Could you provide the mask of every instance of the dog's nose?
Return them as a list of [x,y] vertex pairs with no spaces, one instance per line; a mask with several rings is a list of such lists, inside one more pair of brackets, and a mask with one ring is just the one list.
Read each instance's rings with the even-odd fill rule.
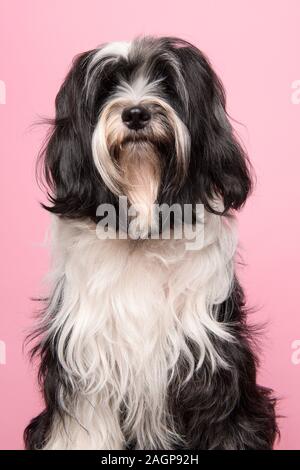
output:
[[126,126],[130,129],[138,130],[144,128],[151,118],[151,114],[150,113],[145,107],[141,106],[133,106],[135,107],[125,108],[122,113],[122,119]]

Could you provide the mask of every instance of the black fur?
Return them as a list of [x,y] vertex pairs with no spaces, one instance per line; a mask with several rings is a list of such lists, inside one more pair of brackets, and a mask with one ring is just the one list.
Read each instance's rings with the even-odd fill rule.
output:
[[[64,396],[68,396],[68,402],[74,398],[72,390],[66,380],[66,377],[57,357],[56,348],[56,342],[53,338],[43,341],[40,338],[45,334],[48,324],[46,323],[36,330],[28,337],[28,341],[33,341],[38,340],[31,352],[31,358],[38,356],[40,359],[40,364],[38,378],[39,384],[42,392],[45,405],[45,409],[29,423],[24,432],[24,440],[26,449],[35,450],[42,449],[46,442],[48,433],[51,428],[53,421],[55,415],[63,416],[64,411],[61,407],[61,401],[58,394],[63,390]],[[52,310],[52,319],[59,309],[63,294],[63,282],[60,282],[53,291],[52,298],[52,304],[54,295],[57,301]],[[48,306],[47,299],[37,299],[43,302]]]
[[[184,445],[178,448],[183,448],[203,450],[207,449],[222,450],[261,450],[272,449],[275,439],[279,432],[276,422],[275,409],[275,401],[270,390],[256,384],[256,373],[258,361],[252,350],[255,343],[251,343],[252,334],[246,323],[244,302],[242,290],[236,281],[236,285],[229,299],[222,304],[219,313],[219,320],[228,322],[231,326],[231,331],[236,339],[235,343],[225,343],[215,340],[215,346],[221,357],[225,359],[230,367],[211,374],[210,365],[206,362],[187,384],[182,389],[181,373],[180,369],[177,377],[170,386],[169,397],[171,413],[174,417],[180,434],[184,437]],[[184,372],[184,362],[181,366]]]
[[[151,80],[162,79],[160,92],[176,111],[189,130],[191,138],[191,151],[188,171],[179,185],[173,184],[174,178],[172,161],[175,149],[171,146],[167,152],[162,149],[166,162],[158,203],[203,203],[208,211],[217,212],[210,202],[215,194],[221,196],[224,204],[223,217],[232,209],[240,209],[252,188],[248,159],[235,137],[225,109],[225,94],[221,83],[204,55],[191,44],[176,38],[151,39],[128,60],[122,59],[105,66],[105,74],[98,75],[95,69],[88,96],[84,93],[87,70],[94,51],[90,51],[77,57],[56,98],[56,114],[51,135],[41,159],[51,204],[44,208],[64,218],[89,218],[96,221],[96,207],[102,203],[117,204],[117,199],[106,187],[94,165],[91,147],[92,135],[102,106],[122,78],[129,79],[143,62],[147,62]],[[242,291],[237,281],[231,295],[218,310],[219,321],[229,322],[236,342],[227,344],[213,338],[216,349],[231,367],[218,370],[212,375],[208,359],[183,388],[181,378],[184,374],[185,363],[178,363],[178,374],[171,384],[168,392],[170,412],[183,439],[184,444],[178,442],[178,448],[197,449],[271,449],[278,431],[275,416],[275,401],[270,391],[256,384],[257,359],[253,353],[251,334],[245,320],[245,309]],[[46,407],[44,411],[29,424],[24,433],[26,449],[38,449],[43,447],[55,413],[65,413],[60,408],[58,394],[62,391],[69,400],[73,399],[70,385],[66,381],[56,356],[55,344],[41,341],[33,352],[41,357],[40,380]],[[165,53],[171,54],[179,64],[184,78],[188,99],[186,104],[182,94],[178,92],[174,70]],[[64,287],[60,284],[61,293],[53,310],[55,316]],[[134,442],[128,442],[128,447],[134,448]],[[43,334],[42,329],[37,335]]]

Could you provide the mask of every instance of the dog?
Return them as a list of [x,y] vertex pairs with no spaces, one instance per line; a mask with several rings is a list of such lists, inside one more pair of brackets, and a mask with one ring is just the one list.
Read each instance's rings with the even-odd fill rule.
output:
[[[252,331],[246,321],[247,310],[243,292],[236,275],[237,240],[235,214],[244,204],[253,187],[251,163],[235,135],[227,114],[224,88],[205,55],[192,44],[174,37],[142,37],[129,42],[108,43],[77,56],[56,98],[56,114],[50,135],[40,159],[50,201],[45,208],[52,213],[52,251],[51,288],[32,336],[36,341],[31,354],[40,358],[39,378],[45,403],[45,410],[32,420],[24,432],[26,449],[167,449],[171,450],[190,449],[272,449],[277,433],[274,392],[256,383],[257,360]],[[188,245],[188,235],[175,236],[180,221],[183,229],[199,227],[201,246],[196,249]],[[182,208],[181,214],[163,218],[155,207]],[[103,222],[110,207],[115,211],[108,229]],[[191,206],[189,223],[184,220],[183,208]],[[166,219],[171,227],[166,237]],[[130,225],[131,237],[125,232]],[[129,214],[124,222],[126,207]]]

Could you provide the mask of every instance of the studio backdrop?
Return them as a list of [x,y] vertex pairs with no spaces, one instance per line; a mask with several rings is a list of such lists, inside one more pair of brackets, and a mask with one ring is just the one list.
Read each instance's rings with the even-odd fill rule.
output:
[[278,409],[281,438],[276,447],[280,449],[300,449],[300,295],[299,205],[300,199],[300,2],[296,0],[185,0],[118,1],[90,0],[25,0],[0,0],[0,144],[1,240],[0,287],[1,291],[0,338],[0,449],[23,449],[22,433],[30,418],[40,412],[42,404],[36,379],[37,364],[30,364],[23,344],[39,305],[31,299],[45,294],[41,280],[48,270],[49,260],[46,241],[49,216],[38,204],[45,201],[45,195],[37,186],[35,178],[36,159],[48,129],[38,123],[43,117],[54,117],[54,99],[75,55],[108,41],[129,40],[139,35],[176,35],[193,43],[208,56],[225,86],[229,113],[234,127],[249,155],[255,170],[256,182],[253,194],[238,216],[241,255],[244,261],[239,270],[251,311],[249,322],[265,325],[257,351],[260,358],[259,383],[273,389],[279,400]]

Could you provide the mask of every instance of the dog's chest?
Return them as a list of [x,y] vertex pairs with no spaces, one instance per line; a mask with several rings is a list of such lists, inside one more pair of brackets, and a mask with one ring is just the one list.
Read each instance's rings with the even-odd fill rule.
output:
[[116,255],[110,262],[110,268],[103,261],[99,266],[98,279],[110,279],[109,284],[104,287],[101,281],[99,286],[94,288],[93,292],[102,297],[102,311],[98,313],[106,319],[106,335],[111,335],[111,341],[115,341],[122,349],[122,354],[126,353],[134,363],[138,364],[147,360],[149,367],[154,357],[158,354],[162,355],[163,351],[168,349],[168,335],[177,334],[179,308],[186,290],[186,284],[180,280],[182,268],[187,261],[184,256],[182,249],[169,246],[167,251],[164,246],[145,244],[144,249],[141,245],[134,248],[129,247],[127,253],[125,246],[123,251],[118,248]]

